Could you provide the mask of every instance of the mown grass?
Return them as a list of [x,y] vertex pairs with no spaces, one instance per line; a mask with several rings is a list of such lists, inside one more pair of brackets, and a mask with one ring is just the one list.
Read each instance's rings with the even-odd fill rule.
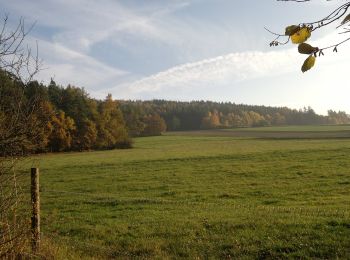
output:
[[75,254],[67,253],[66,257],[124,258],[166,259],[171,258],[221,258],[263,259],[274,258],[350,258],[350,139],[284,140],[247,139],[227,137],[162,136],[135,139],[135,149],[96,152],[57,154],[38,156],[36,162],[41,170],[42,228],[43,236],[67,247]]

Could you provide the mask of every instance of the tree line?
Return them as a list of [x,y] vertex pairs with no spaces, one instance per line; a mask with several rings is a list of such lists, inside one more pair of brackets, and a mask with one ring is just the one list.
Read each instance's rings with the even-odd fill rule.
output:
[[53,80],[47,86],[36,81],[32,81],[25,85],[14,75],[1,69],[0,74],[0,134],[2,155],[45,152],[76,151],[99,149],[132,148],[132,137],[159,135],[166,130],[175,131],[224,128],[293,125],[322,124],[345,124],[350,123],[349,117],[345,112],[329,110],[327,116],[318,115],[311,107],[298,110],[281,107],[253,106],[228,102],[224,103],[205,101],[179,102],[162,100],[142,101],[113,100],[110,94],[103,100],[93,98],[82,88],[69,85],[65,87],[57,85]]
[[121,109],[120,101],[114,100],[109,93],[103,101],[93,98],[82,88],[69,85],[65,87],[58,85],[52,80],[47,86],[36,81],[25,83],[19,79],[17,75],[5,70],[0,70],[0,156],[10,156],[46,152],[97,150],[132,147],[132,136],[150,136],[159,135],[166,130],[166,125],[163,119],[156,112],[142,113],[142,119],[136,122],[137,126],[133,128],[134,122],[131,122],[132,118],[125,115],[129,112]]
[[172,131],[182,131],[208,129],[246,127],[278,126],[287,125],[304,125],[327,124],[346,124],[350,123],[350,117],[345,112],[329,110],[327,116],[319,115],[310,107],[297,110],[283,107],[256,106],[226,102],[197,101],[183,102],[161,100],[143,101],[124,101],[120,100],[120,105],[123,112],[126,123],[132,136],[139,136],[142,132],[144,126],[143,119],[145,114],[159,115],[164,121],[167,130]]
[[[47,86],[34,81],[25,85],[13,75],[5,71],[0,71],[0,138],[7,141],[1,151],[5,155],[21,154],[52,151],[56,152],[60,151],[100,149],[127,148],[131,147],[131,141],[120,109],[117,101],[113,100],[111,95],[107,96],[105,100],[97,100],[90,97],[84,89],[71,86],[64,88],[58,85],[53,81]],[[23,118],[19,120],[13,116]],[[10,151],[6,152],[6,146]]]

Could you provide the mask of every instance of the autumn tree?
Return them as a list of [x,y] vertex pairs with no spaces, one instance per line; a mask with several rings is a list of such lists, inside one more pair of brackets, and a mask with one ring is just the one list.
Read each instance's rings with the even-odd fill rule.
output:
[[284,125],[286,124],[286,120],[285,116],[278,112],[274,114],[273,113],[272,120],[272,124],[275,125],[279,126],[280,125]]
[[95,122],[91,120],[86,118],[81,123],[80,129],[77,132],[75,136],[74,142],[74,146],[78,148],[78,150],[90,150],[96,147],[97,135],[98,134],[96,124]]
[[127,129],[130,136],[135,137],[140,136],[141,134],[144,130],[146,125],[143,121],[145,111],[142,108],[142,107],[137,104],[131,105],[127,105],[123,104],[122,103],[121,108]]
[[219,128],[221,125],[220,120],[220,116],[217,110],[212,111],[208,112],[207,116],[206,116],[202,118],[201,128],[204,129],[210,129]]
[[73,132],[76,128],[75,129],[75,124],[73,119],[69,117],[67,117],[63,111],[59,111],[58,113],[52,116],[50,121],[48,125],[50,131],[49,140],[49,144],[48,144],[50,151],[52,151],[56,152],[69,150],[71,148],[73,139]]
[[97,123],[97,128],[98,132],[97,139],[97,146],[102,149],[123,148],[129,148],[131,145],[131,141],[128,135],[122,113],[118,105],[117,101],[114,101],[111,94],[109,94],[104,101],[100,103],[98,109],[99,113]]
[[[327,50],[331,50],[334,52],[338,52],[339,46],[350,40],[350,37],[346,37],[350,30],[350,14],[348,11],[350,7],[350,1],[346,1],[330,12],[327,16],[323,17],[316,21],[306,22],[300,22],[286,27],[284,33],[276,33],[266,28],[271,34],[275,35],[275,38],[271,41],[270,46],[274,46],[285,45],[291,41],[294,44],[298,44],[298,49],[299,53],[308,55],[301,68],[302,72],[306,72],[314,66],[317,57],[323,56]],[[344,38],[338,42],[332,44],[328,46],[312,46],[306,42],[311,36],[313,32],[327,26],[333,25],[335,23],[335,29],[341,28],[340,34],[344,35]],[[305,2],[309,2],[312,0],[276,0],[279,1]]]
[[140,134],[143,136],[155,136],[160,135],[164,132],[166,131],[166,124],[163,118],[158,114],[153,114],[145,116],[143,122],[145,123],[145,127],[142,133]]

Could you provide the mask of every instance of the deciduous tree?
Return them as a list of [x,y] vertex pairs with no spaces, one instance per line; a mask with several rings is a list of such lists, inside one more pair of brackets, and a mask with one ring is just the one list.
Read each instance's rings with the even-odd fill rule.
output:
[[152,115],[145,116],[144,120],[143,120],[145,124],[145,128],[142,133],[141,135],[146,136],[155,136],[163,134],[161,133],[165,131],[166,131],[166,124],[163,118],[161,118],[159,114],[150,114]]
[[113,100],[111,94],[109,94],[104,101],[100,103],[98,109],[99,113],[97,123],[98,134],[97,137],[97,146],[101,148],[107,149],[118,148],[127,148],[131,146],[131,141],[128,135],[126,128],[121,110],[119,109],[118,102]]
[[73,119],[69,117],[66,117],[65,113],[63,111],[59,111],[56,115],[53,115],[50,121],[48,126],[50,130],[49,142],[49,146],[50,150],[56,152],[68,150],[71,148],[73,139],[73,132],[76,128],[75,129],[75,124]]

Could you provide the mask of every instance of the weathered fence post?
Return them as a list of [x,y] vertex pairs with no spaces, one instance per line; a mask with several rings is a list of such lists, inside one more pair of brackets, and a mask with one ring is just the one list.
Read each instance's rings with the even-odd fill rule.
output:
[[37,168],[31,168],[31,192],[32,214],[31,220],[32,236],[32,249],[33,253],[38,253],[40,248],[40,206],[39,185],[39,169]]

